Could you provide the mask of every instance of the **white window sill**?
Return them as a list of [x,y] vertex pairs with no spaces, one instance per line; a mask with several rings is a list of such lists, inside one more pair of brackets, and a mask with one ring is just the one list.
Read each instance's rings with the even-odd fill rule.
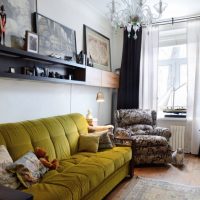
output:
[[180,118],[166,117],[158,117],[157,120],[160,121],[187,121],[187,119],[185,118]]

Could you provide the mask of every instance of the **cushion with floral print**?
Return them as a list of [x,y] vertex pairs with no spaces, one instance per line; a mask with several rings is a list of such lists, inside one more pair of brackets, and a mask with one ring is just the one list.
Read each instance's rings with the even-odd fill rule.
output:
[[17,180],[16,176],[11,173],[10,173],[5,169],[9,166],[13,164],[13,161],[9,153],[4,145],[0,145],[0,185],[14,189],[16,189],[18,188],[20,184]]

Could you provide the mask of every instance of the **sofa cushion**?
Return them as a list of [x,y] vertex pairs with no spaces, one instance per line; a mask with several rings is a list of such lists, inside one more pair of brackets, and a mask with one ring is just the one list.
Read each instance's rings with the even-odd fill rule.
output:
[[[47,172],[41,182],[24,191],[34,194],[35,199],[41,199],[36,196],[40,193],[42,194],[42,198],[50,200],[57,199],[66,199],[61,195],[66,194],[66,196],[70,190],[70,196],[69,194],[68,199],[78,200],[87,195],[90,191],[96,187],[101,183],[110,175],[116,170],[123,166],[126,163],[131,160],[132,152],[130,147],[114,147],[113,149],[105,150],[100,152],[94,153],[82,152],[74,155],[67,159],[61,160],[60,163],[61,167],[58,171],[52,170],[54,171]],[[59,194],[57,191],[54,195],[54,191],[57,186],[61,186],[59,190],[63,189],[63,194]],[[49,193],[45,193],[44,189],[50,192]],[[48,195],[52,192],[52,196]],[[35,197],[35,192],[37,193]]]
[[31,139],[32,144],[34,148],[42,146],[45,150],[46,151],[48,156],[49,156],[49,160],[52,160],[56,158],[56,154],[55,149],[53,143],[49,134],[49,132],[44,123],[43,124],[41,120],[32,120],[34,121],[30,121],[24,122],[22,123],[24,127],[29,135]]
[[69,114],[69,115],[76,125],[80,136],[80,134],[87,134],[88,132],[88,124],[85,117],[83,115],[76,113],[72,113],[74,114]]
[[60,116],[56,117],[59,122],[60,122],[63,127],[65,131],[65,134],[68,140],[70,146],[70,150],[71,154],[73,154],[77,152],[78,151],[78,147],[79,133],[76,125],[73,119],[68,115],[63,115],[65,116]]
[[92,152],[96,153],[98,151],[99,143],[99,136],[93,135],[80,135],[79,140],[79,152],[83,151],[88,152]]
[[55,150],[57,160],[58,159],[63,159],[71,155],[70,150],[70,148],[69,143],[65,134],[65,132],[61,123],[54,117],[50,118],[44,119],[39,120],[44,124],[48,131],[51,139],[53,143]]
[[[85,164],[89,164],[95,166],[98,162],[99,164],[97,165],[104,166],[105,174],[109,174],[108,175],[113,172],[119,168],[124,164],[130,160],[132,155],[131,148],[129,147],[115,147],[112,149],[102,150],[102,151],[95,153],[85,152],[81,152],[74,155],[69,158],[70,159],[61,160],[60,163],[61,169],[60,167],[60,172],[67,171],[71,170],[71,167],[74,167],[78,165]],[[110,171],[108,170],[112,169],[110,173],[107,173],[106,170]],[[106,159],[105,163],[102,161],[105,159]],[[109,163],[110,166],[108,167],[107,163]]]
[[70,189],[64,186],[63,187],[59,185],[55,185],[50,183],[40,183],[38,184],[33,185],[28,189],[24,190],[24,192],[35,195],[34,196],[34,199],[37,200],[62,200],[67,199],[71,200],[76,199],[78,198],[74,198],[75,195],[81,193],[76,191],[76,190],[80,190],[80,188],[76,187],[73,188],[74,192],[73,194]]
[[0,127],[0,133],[3,137],[5,141],[6,145],[7,148],[11,156],[14,161],[21,157],[22,156],[27,152],[29,151],[33,151],[33,147],[32,144],[31,139],[25,128],[22,123],[14,123],[10,124],[1,124]]

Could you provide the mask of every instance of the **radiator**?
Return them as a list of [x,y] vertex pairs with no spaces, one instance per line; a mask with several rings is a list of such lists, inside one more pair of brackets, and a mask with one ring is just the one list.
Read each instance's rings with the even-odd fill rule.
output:
[[172,150],[174,151],[178,148],[183,148],[184,150],[184,142],[185,130],[185,126],[170,126],[170,130],[172,134],[171,138],[170,139],[170,145],[172,146]]

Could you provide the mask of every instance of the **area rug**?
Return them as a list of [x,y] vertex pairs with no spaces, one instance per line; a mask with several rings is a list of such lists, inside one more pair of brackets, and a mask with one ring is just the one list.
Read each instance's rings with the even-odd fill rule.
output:
[[195,187],[183,185],[180,185],[162,181],[145,178],[137,178],[137,180],[134,184],[132,189],[129,188],[129,189],[124,197],[119,199],[128,200],[200,200],[200,187]]

